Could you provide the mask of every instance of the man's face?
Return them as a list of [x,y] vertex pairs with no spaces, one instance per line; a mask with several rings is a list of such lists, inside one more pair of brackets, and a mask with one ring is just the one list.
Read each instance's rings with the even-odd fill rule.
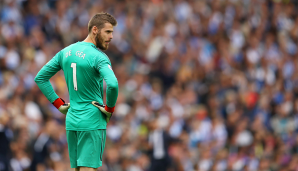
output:
[[99,49],[103,50],[107,50],[110,42],[113,37],[112,32],[113,34],[113,28],[112,24],[108,23],[105,23],[103,28],[99,31],[98,32],[95,37],[96,45]]

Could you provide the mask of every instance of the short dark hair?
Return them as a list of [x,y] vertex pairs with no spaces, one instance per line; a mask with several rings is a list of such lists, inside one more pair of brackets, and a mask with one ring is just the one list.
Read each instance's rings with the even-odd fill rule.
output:
[[90,20],[88,24],[88,32],[90,33],[94,25],[95,26],[100,30],[103,28],[105,23],[109,23],[113,25],[111,26],[115,26],[117,25],[117,21],[116,20],[111,14],[107,13],[100,12],[102,13],[98,13],[93,16]]

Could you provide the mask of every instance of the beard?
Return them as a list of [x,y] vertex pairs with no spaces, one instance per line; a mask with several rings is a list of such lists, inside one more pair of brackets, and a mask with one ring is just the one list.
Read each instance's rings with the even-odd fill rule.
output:
[[102,50],[107,50],[108,49],[108,45],[105,46],[105,42],[100,33],[97,33],[95,37],[96,47]]

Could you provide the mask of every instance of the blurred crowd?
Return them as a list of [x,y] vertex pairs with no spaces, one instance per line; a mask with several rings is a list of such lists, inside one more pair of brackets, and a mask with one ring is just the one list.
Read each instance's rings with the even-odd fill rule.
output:
[[[65,115],[61,114],[45,97],[34,82],[34,78],[41,67],[59,51],[70,44],[84,40],[88,34],[87,25],[90,18],[96,13],[104,11],[114,15],[119,24],[114,28],[114,37],[106,54],[110,57],[114,71],[119,83],[119,95],[115,112],[107,127],[107,138],[101,171],[298,171],[298,48],[298,1],[292,0],[131,0],[0,0],[0,171],[68,171],[70,168],[65,131]],[[49,80],[59,96],[67,101],[69,97],[62,70]]]

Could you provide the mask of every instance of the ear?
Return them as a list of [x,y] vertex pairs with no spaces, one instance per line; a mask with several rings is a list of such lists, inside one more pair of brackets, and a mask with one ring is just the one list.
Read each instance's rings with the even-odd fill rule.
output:
[[92,34],[95,35],[97,34],[98,30],[99,29],[95,26],[93,26],[92,29]]

